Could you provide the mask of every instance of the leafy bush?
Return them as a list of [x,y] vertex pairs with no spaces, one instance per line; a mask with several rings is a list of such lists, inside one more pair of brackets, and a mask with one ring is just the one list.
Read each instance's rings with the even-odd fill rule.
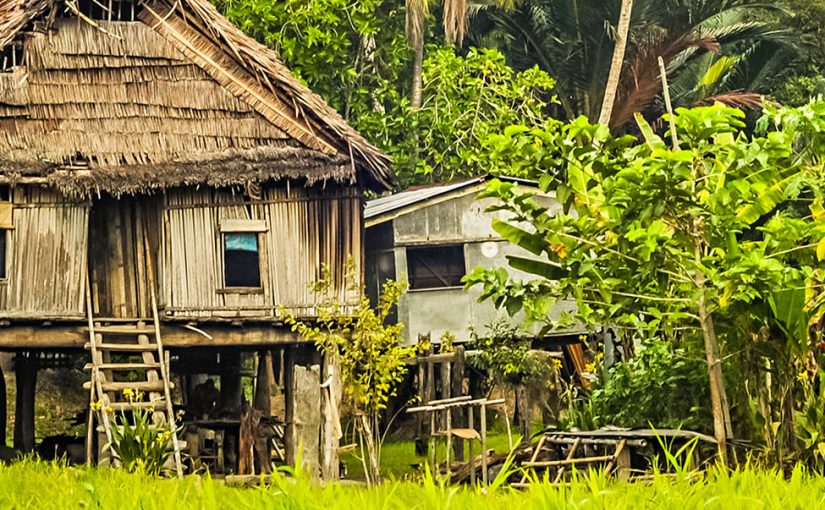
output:
[[[423,99],[421,109],[414,112],[405,98],[397,97],[385,114],[368,116],[357,120],[355,126],[393,157],[394,167],[404,184],[448,181],[457,178],[483,174],[490,171],[488,153],[496,148],[485,143],[491,134],[502,132],[508,125],[519,124],[527,129],[545,127],[549,121],[542,112],[548,101],[552,101],[551,91],[555,82],[550,76],[536,68],[517,73],[506,64],[504,56],[496,50],[471,48],[465,56],[456,55],[452,48],[430,47],[423,65]],[[508,167],[496,168],[509,174]]]
[[[154,475],[160,475],[164,470],[164,466],[174,453],[171,443],[172,433],[166,425],[161,422],[155,422],[154,417],[155,411],[150,409],[139,408],[132,410],[131,419],[124,411],[116,415],[112,428],[112,449],[126,471]],[[124,394],[130,402],[142,402],[142,393],[127,389]]]
[[530,351],[530,340],[518,335],[518,329],[505,321],[499,321],[487,326],[487,334],[479,335],[477,331],[472,331],[469,347],[480,352],[468,358],[468,363],[478,369],[486,371],[495,382],[513,386],[535,382],[546,381],[552,375],[551,368],[546,361]]
[[660,340],[650,340],[643,343],[635,358],[617,364],[604,372],[597,378],[589,401],[582,403],[574,412],[573,424],[582,428],[599,427],[609,425],[624,427],[647,428],[652,425],[658,428],[681,428],[706,432],[712,430],[711,419],[708,407],[709,393],[706,365],[700,347],[671,347],[668,342]]

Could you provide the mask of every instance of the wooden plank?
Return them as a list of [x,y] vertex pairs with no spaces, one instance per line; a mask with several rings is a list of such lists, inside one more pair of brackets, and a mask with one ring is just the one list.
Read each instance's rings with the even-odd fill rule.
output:
[[[152,344],[137,344],[115,343],[98,343],[96,348],[100,351],[132,352],[150,352],[156,350],[156,346]],[[92,345],[88,343],[84,344],[84,348],[91,349]]]
[[[122,391],[128,389],[139,391],[152,392],[159,392],[163,391],[163,382],[158,380],[159,381],[141,381],[119,382],[103,382],[101,385],[104,391]],[[86,390],[91,388],[91,382],[84,382],[83,386]]]
[[[152,369],[156,369],[160,368],[160,363],[101,363],[98,368],[103,370],[124,371],[128,371]],[[84,364],[84,370],[88,371],[93,369],[94,364],[90,363]]]
[[266,232],[268,229],[265,220],[249,219],[224,219],[220,221],[220,232],[225,233],[229,232],[240,233],[257,233]]

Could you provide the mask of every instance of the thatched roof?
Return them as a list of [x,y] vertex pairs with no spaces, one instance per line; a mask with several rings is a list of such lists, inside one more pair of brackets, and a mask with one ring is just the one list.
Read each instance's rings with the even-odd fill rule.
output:
[[89,20],[79,12],[75,0],[0,0],[0,49],[22,44],[22,64],[0,73],[0,171],[7,176],[41,176],[68,191],[87,193],[93,189],[122,193],[187,184],[233,185],[283,178],[305,179],[309,183],[331,179],[351,182],[357,180],[372,188],[388,188],[392,180],[387,157],[370,144],[318,96],[294,78],[272,50],[247,37],[222,17],[208,0],[154,0],[142,3],[135,22]]

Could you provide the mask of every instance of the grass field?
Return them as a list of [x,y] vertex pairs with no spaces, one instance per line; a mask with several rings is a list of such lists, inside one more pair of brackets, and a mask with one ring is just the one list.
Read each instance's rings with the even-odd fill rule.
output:
[[[404,441],[388,441],[383,445],[381,455],[381,466],[383,475],[400,479],[420,473],[420,468],[429,460],[424,456],[415,456],[415,444],[413,440]],[[488,448],[501,453],[507,453],[510,449],[510,439],[503,428],[493,428],[488,436]],[[347,478],[355,480],[364,480],[363,465],[354,452],[342,455],[341,460],[346,464],[347,472]],[[444,445],[441,441],[437,448],[437,461],[444,462]],[[521,440],[521,436],[517,434],[512,437],[513,444],[518,444]],[[475,445],[477,454],[480,446]]]
[[25,508],[48,509],[82,508],[162,510],[255,508],[259,509],[314,509],[335,508],[359,510],[460,509],[490,509],[513,510],[574,508],[579,509],[722,509],[726,510],[759,508],[778,509],[817,509],[825,507],[825,479],[809,475],[799,468],[788,479],[776,472],[751,469],[729,473],[720,469],[712,470],[703,477],[677,480],[660,477],[648,484],[610,482],[597,473],[582,476],[568,488],[558,489],[539,484],[524,492],[499,487],[486,490],[466,488],[444,487],[426,479],[422,484],[407,482],[391,482],[374,489],[350,485],[331,485],[321,489],[299,479],[277,478],[271,486],[249,489],[231,488],[209,478],[189,477],[183,480],[153,479],[113,470],[93,470],[68,468],[53,464],[27,461],[0,468],[0,508],[20,509]]

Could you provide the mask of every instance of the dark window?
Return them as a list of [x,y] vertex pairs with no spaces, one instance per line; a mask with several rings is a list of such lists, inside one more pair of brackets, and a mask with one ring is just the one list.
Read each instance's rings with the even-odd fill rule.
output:
[[7,241],[9,230],[7,229],[0,229],[0,279],[7,279]]
[[257,233],[224,233],[224,251],[225,287],[251,287],[256,288],[261,286],[260,267],[260,260]]
[[449,246],[423,247],[408,247],[406,251],[407,255],[407,263],[411,289],[423,289],[457,286],[462,285],[461,279],[465,274],[464,249],[462,245],[453,245]]

